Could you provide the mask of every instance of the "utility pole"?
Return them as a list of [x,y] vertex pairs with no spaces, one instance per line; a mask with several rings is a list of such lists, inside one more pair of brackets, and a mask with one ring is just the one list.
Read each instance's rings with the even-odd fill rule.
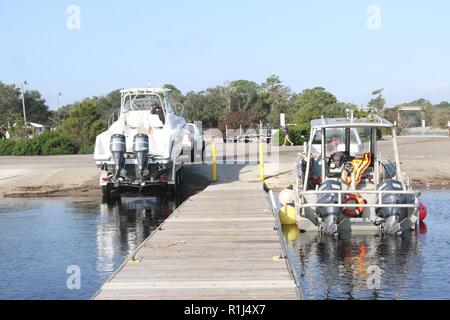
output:
[[26,79],[25,81],[23,81],[21,85],[22,95],[23,110],[24,122],[25,128],[26,126],[27,121],[26,116],[25,99],[24,92],[25,94],[24,89],[24,85],[28,85],[28,83]]

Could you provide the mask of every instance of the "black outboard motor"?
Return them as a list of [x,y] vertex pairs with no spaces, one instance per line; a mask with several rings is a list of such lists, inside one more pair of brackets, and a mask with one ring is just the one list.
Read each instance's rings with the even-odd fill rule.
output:
[[[376,214],[384,220],[382,226],[385,232],[389,234],[396,235],[401,235],[402,233],[401,227],[399,221],[401,221],[407,217],[407,208],[391,207],[386,207],[382,208],[376,208]],[[385,193],[381,195],[381,203],[389,205],[390,204],[406,204],[406,195],[402,194],[393,194]],[[381,185],[378,190],[381,191],[393,190],[394,191],[402,191],[403,187],[401,182],[397,180],[390,179],[384,181]]]
[[137,159],[140,176],[142,177],[144,168],[147,166],[148,162],[149,142],[148,135],[146,134],[139,133],[134,136],[133,143],[133,150]]
[[[322,219],[321,226],[322,231],[328,234],[335,236],[337,235],[337,220],[338,216],[342,213],[342,208],[338,207],[317,207],[317,212]],[[318,193],[317,203],[330,204],[337,204],[339,201],[339,193]],[[342,186],[339,181],[331,180],[326,180],[320,185],[319,190],[342,190]]]
[[121,134],[114,134],[111,136],[110,143],[110,150],[114,159],[115,165],[116,178],[120,177],[120,173],[123,168],[125,164],[125,159],[124,155],[126,151],[126,140],[125,135]]

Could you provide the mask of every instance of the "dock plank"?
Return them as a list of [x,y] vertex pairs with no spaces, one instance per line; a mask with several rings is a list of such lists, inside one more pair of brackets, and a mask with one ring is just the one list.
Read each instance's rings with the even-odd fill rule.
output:
[[127,261],[103,286],[94,298],[99,299],[238,299],[298,299],[298,289],[287,267],[285,260],[278,258],[283,254],[278,232],[275,228],[275,220],[271,212],[267,198],[260,183],[235,182],[223,184],[213,184],[200,193],[188,199],[148,238],[135,254],[136,261]]

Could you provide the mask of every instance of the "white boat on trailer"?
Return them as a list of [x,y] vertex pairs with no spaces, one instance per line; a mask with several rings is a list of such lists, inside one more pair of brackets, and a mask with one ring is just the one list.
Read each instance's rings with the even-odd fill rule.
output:
[[182,165],[177,161],[182,149],[182,139],[185,128],[185,120],[183,116],[184,107],[178,116],[175,112],[169,89],[161,88],[135,88],[121,90],[121,106],[111,116],[108,122],[108,130],[102,133],[96,137],[94,156],[97,167],[101,169],[100,182],[103,194],[107,195],[113,190],[123,187],[133,187],[142,188],[148,186],[160,184],[171,185],[175,190],[182,179]]
[[[353,114],[347,118],[324,118],[311,121],[311,133],[308,148],[298,155],[294,171],[294,198],[297,225],[301,231],[316,231],[335,236],[345,232],[377,232],[398,236],[409,230],[415,230],[419,222],[419,200],[420,192],[412,189],[409,177],[401,169],[396,138],[396,128],[392,123],[380,117],[364,119],[354,119]],[[384,129],[392,131],[392,144],[394,159],[382,158],[377,148],[377,130]]]

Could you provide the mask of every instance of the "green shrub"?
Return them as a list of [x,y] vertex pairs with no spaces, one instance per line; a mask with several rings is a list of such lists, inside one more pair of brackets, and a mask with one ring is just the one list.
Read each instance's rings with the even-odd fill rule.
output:
[[63,134],[69,138],[78,150],[84,145],[95,144],[96,136],[107,128],[107,124],[105,120],[100,119],[100,115],[96,112],[96,101],[91,99],[87,99],[75,106],[57,129],[57,132]]
[[90,144],[83,144],[83,146],[82,144],[78,153],[81,154],[90,154],[94,153],[94,145]]
[[16,141],[11,139],[8,139],[4,140],[0,140],[0,156],[12,155],[12,151],[16,143]]
[[[295,144],[293,145],[302,145],[304,141],[308,141],[310,132],[310,125],[308,124],[303,124],[301,125],[290,125],[288,126],[289,132],[289,136],[290,140]],[[279,145],[283,145],[285,136],[284,132],[284,128],[280,128],[279,130],[278,137],[278,141]]]
[[74,154],[78,151],[75,145],[67,136],[57,133],[52,133],[52,136],[48,137],[45,141],[42,147],[42,153],[46,155],[57,155],[70,154]]
[[12,155],[16,156],[29,155],[38,155],[42,154],[42,147],[39,143],[39,141],[38,141],[33,138],[34,139],[27,139],[17,140],[12,150]]
[[65,135],[55,132],[45,132],[42,134],[29,139],[16,140],[12,139],[4,140],[0,140],[0,155],[12,155],[16,156],[33,155],[50,155],[73,154],[78,151],[73,142]]

